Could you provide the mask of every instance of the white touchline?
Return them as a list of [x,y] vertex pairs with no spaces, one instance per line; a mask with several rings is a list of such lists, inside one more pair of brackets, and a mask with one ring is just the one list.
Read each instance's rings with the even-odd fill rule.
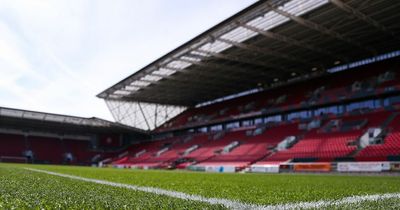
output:
[[196,195],[192,195],[180,192],[168,190],[152,187],[145,187],[126,184],[118,183],[102,180],[87,178],[71,175],[42,170],[30,168],[24,168],[31,171],[43,173],[56,176],[68,178],[83,181],[112,186],[115,187],[125,188],[159,195],[163,195],[175,198],[186,200],[196,201],[203,202],[215,205],[222,205],[228,208],[233,209],[258,209],[263,208],[263,206],[248,204],[226,199],[214,198],[208,198],[201,196]]
[[268,205],[249,204],[233,200],[217,198],[209,198],[197,195],[192,195],[180,192],[168,190],[152,187],[144,187],[101,180],[81,177],[77,176],[53,172],[44,170],[29,168],[24,168],[27,170],[33,171],[66,178],[89,182],[116,187],[125,188],[154,194],[167,196],[180,199],[187,200],[203,202],[208,203],[214,205],[222,205],[230,209],[246,209],[269,210],[299,209],[320,208],[331,206],[337,206],[351,204],[355,204],[367,201],[374,201],[386,199],[396,198],[400,198],[400,193],[393,193],[381,194],[367,195],[346,197],[338,200],[324,200],[312,202],[301,202],[288,204]]

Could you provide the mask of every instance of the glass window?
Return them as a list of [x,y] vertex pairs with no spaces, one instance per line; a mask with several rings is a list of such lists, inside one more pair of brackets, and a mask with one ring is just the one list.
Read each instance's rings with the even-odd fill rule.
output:
[[240,123],[238,122],[233,122],[226,124],[226,128],[228,129],[231,129],[240,127]]
[[289,119],[287,120],[298,119],[306,119],[311,117],[311,113],[313,112],[306,110],[308,111],[302,111],[288,114],[287,118]]
[[276,116],[272,116],[264,118],[264,123],[273,122],[281,122],[282,120],[282,115],[274,115]]
[[376,108],[380,108],[381,106],[381,101],[379,100],[374,100],[374,107]]
[[375,108],[374,104],[374,100],[369,100],[367,101],[352,103],[346,106],[346,110],[349,112],[354,111],[352,110],[363,109],[369,108],[367,109],[373,109]]
[[209,132],[208,131],[207,127],[201,127],[203,128],[198,128],[198,130],[196,131],[203,133]]
[[263,119],[262,118],[258,118],[254,120],[254,124],[256,125],[261,124],[263,123]]
[[249,126],[253,125],[253,121],[251,120],[244,120],[246,121],[242,121],[242,125],[245,126]]
[[213,125],[215,126],[211,126],[210,129],[212,131],[219,131],[223,130],[223,126],[221,125]]
[[400,96],[397,96],[389,98],[389,102],[391,106],[392,105],[400,103]]

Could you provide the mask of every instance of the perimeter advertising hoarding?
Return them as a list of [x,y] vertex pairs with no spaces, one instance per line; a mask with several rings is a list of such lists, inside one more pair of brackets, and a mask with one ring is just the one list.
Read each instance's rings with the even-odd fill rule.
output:
[[279,173],[279,167],[281,166],[277,165],[252,165],[251,168],[251,172],[266,173]]
[[391,171],[400,171],[400,163],[392,163],[391,166]]
[[337,168],[338,171],[341,172],[379,172],[387,170],[390,170],[390,163],[388,162],[345,162],[341,163],[338,163]]
[[236,170],[235,171],[235,166],[206,166],[205,169],[205,171],[210,172],[235,172]]
[[327,172],[331,171],[331,164],[329,163],[295,163],[293,167],[294,171],[301,172]]

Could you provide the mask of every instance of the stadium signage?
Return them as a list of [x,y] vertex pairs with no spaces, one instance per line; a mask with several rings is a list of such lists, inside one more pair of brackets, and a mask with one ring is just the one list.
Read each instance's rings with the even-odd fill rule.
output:
[[386,170],[390,170],[390,163],[388,162],[345,162],[341,163],[338,163],[337,168],[338,171],[341,172],[381,172]]
[[233,166],[206,166],[205,169],[206,172],[221,172],[221,173],[225,172],[229,172],[231,173],[236,172],[236,168]]
[[281,166],[277,165],[252,165],[251,168],[251,172],[262,173],[279,173],[279,167]]
[[296,171],[303,172],[309,171],[310,172],[327,172],[331,171],[331,164],[329,163],[302,163],[298,164],[294,164],[293,168],[295,172]]
[[391,171],[400,171],[400,163],[392,163],[391,167]]

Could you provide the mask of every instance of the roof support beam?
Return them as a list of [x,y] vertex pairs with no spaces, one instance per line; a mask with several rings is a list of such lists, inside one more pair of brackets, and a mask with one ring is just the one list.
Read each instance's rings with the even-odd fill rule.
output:
[[[178,90],[183,88],[183,89],[187,90],[191,88],[196,89],[204,89],[205,91],[214,92],[219,91],[223,89],[230,90],[235,90],[239,87],[246,88],[252,85],[248,80],[244,81],[238,84],[232,84],[234,83],[229,84],[225,83],[229,80],[228,76],[226,77],[227,79],[223,81],[217,77],[217,79],[210,79],[210,77],[206,78],[208,77],[199,76],[203,78],[196,80],[190,80],[179,78],[173,77],[169,78],[163,82],[158,83],[157,85],[161,89],[157,91],[166,90],[167,92],[169,88],[175,88],[176,86],[178,92],[181,90]],[[169,80],[177,81],[177,83],[168,83],[168,79]],[[133,91],[132,94],[137,93],[139,92],[137,91]],[[237,77],[233,79],[237,79],[241,77]],[[254,83],[254,86],[258,84]],[[151,91],[151,88],[149,88],[149,91]],[[144,87],[142,90],[145,91]],[[230,79],[231,82],[233,80],[231,79]]]
[[157,76],[162,78],[160,79],[165,79],[170,77],[172,75],[167,75],[155,73],[151,73],[150,75],[152,75]]
[[[141,78],[142,79],[137,80],[140,81],[147,82],[151,84],[156,83],[160,80],[153,80]],[[149,75],[151,75],[150,73]]]
[[133,85],[131,84],[127,85],[124,87],[128,86],[140,88],[144,88],[148,86]]
[[[227,94],[228,89],[211,90],[207,88],[197,88],[193,89],[189,88],[185,88],[185,86],[179,87],[177,86],[173,88],[163,88],[154,92],[149,92],[145,94],[142,94],[138,96],[131,96],[136,100],[145,101],[154,103],[154,100],[158,101],[162,99],[164,103],[172,104],[191,105],[183,102],[188,99],[191,101],[196,101],[200,100],[200,101],[211,98],[218,98],[223,96]],[[230,93],[234,93],[238,91],[230,91]],[[131,97],[126,97],[127,101]],[[181,102],[183,96],[185,99]]]
[[[252,69],[245,68],[241,67],[237,67],[229,65],[219,64],[213,63],[199,62],[183,59],[185,58],[180,58],[180,60],[192,63],[194,65],[199,67],[201,72],[206,70],[203,69],[207,69],[206,71],[217,70],[222,73],[224,73],[224,72],[228,75],[236,75],[234,74],[240,75],[240,73],[246,73],[247,75],[256,76],[260,76],[260,75],[259,71],[258,72],[252,71]],[[203,56],[202,59],[204,61],[209,60],[212,58],[210,57]],[[191,57],[192,55],[193,54],[189,54],[185,56],[187,56]],[[261,70],[262,69],[257,69],[257,70]],[[200,55],[196,55],[197,57]]]
[[389,35],[397,39],[399,39],[394,33],[381,24],[363,13],[358,10],[354,8],[353,8],[340,0],[330,0],[331,3],[342,10],[363,21]]
[[[210,72],[213,72],[206,68],[207,70],[200,68],[192,67],[191,69],[185,68],[187,69],[177,69],[177,73],[178,71],[181,73],[195,73],[196,75],[197,76],[205,78],[208,78],[215,79],[215,75],[213,74],[210,75]],[[227,73],[230,73],[228,74],[218,74],[218,77],[221,82],[221,78],[230,81],[233,79],[240,78],[242,78],[242,75],[237,74],[237,72],[234,72],[226,70]],[[168,77],[165,78],[168,79],[175,80],[179,80],[184,81],[175,77],[179,75],[172,75]],[[190,61],[183,59],[182,58],[183,61],[188,62]],[[167,69],[171,69],[170,67],[166,67]],[[195,65],[197,64],[192,64]]]
[[[212,63],[214,64],[202,62],[197,62],[180,58],[180,60],[188,62],[190,62],[193,64],[201,67],[214,69],[223,71],[232,72],[244,72],[248,74],[251,74],[251,69],[238,68],[233,66],[230,66],[219,64]],[[275,77],[278,76],[277,74],[272,72],[268,72],[268,73],[271,77]],[[259,72],[256,73],[259,74]]]
[[137,103],[141,113],[143,117],[148,128],[149,131],[151,128],[147,119],[146,115],[143,110],[141,105],[139,101],[138,103]]
[[[171,78],[171,80],[179,82],[177,85],[178,86],[183,87],[181,86],[186,86],[190,87],[194,85],[192,84],[198,84],[198,88],[199,87],[205,86],[211,89],[212,88],[215,90],[222,89],[220,88],[227,87],[233,87],[242,86],[242,84],[236,84],[232,85],[226,84],[221,85],[222,82],[223,84],[223,81],[218,79],[213,79],[213,80],[208,78],[202,77],[202,79],[196,80],[191,80],[179,78]],[[161,86],[164,84],[162,83],[157,84]]]
[[327,35],[338,40],[340,40],[347,43],[357,47],[369,53],[373,56],[377,54],[376,50],[369,48],[371,47],[366,47],[363,45],[354,40],[348,38],[338,33],[323,26],[298,16],[293,15],[285,11],[281,10],[269,3],[265,3],[267,8],[272,10],[280,15],[284,16],[303,26],[319,32],[319,33]]
[[201,50],[199,49],[195,51],[211,55],[214,57],[226,60],[242,63],[253,65],[255,65],[271,69],[281,70],[283,71],[287,71],[289,70],[282,67],[276,65],[261,61],[257,61],[252,59],[243,58],[243,57],[229,55],[207,51]]
[[[208,70],[206,70],[202,68],[197,68],[195,67],[191,69],[187,68],[183,69],[179,69],[170,67],[161,67],[163,68],[186,74],[187,73],[193,73],[193,71],[196,71],[196,76],[207,78],[215,78],[215,75],[210,76],[209,72],[211,71],[208,69],[214,69],[212,68],[205,68]],[[236,73],[244,72],[242,71],[237,71],[239,72],[232,71],[232,67],[227,67],[228,68],[223,71],[229,73],[229,74],[218,75],[218,78],[225,78],[225,79],[230,81],[233,79],[238,78],[242,78],[242,75]],[[168,75],[170,76],[164,75],[160,75],[156,73],[154,75],[163,77],[163,79],[180,80],[175,77],[179,75]],[[183,61],[192,63],[193,65],[197,65],[193,63],[195,61],[192,61],[184,59],[178,59]],[[258,74],[253,74],[247,70],[246,74],[252,75],[256,75]],[[190,57],[193,55],[187,55]],[[207,57],[203,57],[201,58],[205,58]],[[218,69],[221,70],[223,69]]]
[[159,98],[163,98],[166,100],[178,100],[184,95],[189,96],[200,98],[204,96],[218,96],[223,95],[228,91],[234,92],[235,90],[226,87],[217,89],[218,88],[197,88],[189,87],[185,85],[180,86],[176,86],[170,87],[166,87],[156,91],[156,93],[152,92],[150,92],[147,94],[142,94],[141,97],[156,98],[161,99]]
[[[162,79],[157,81],[149,80],[142,79],[137,81],[141,81],[150,83],[149,85],[145,86],[129,84],[128,86],[139,88],[143,90],[150,88],[152,83],[153,84],[161,85],[163,84],[163,80],[170,80],[177,81],[181,83],[185,83],[185,84],[189,82],[193,84],[193,83],[197,83],[202,86],[206,85],[207,86],[209,91],[214,91],[219,90],[224,87],[220,85],[217,83],[221,83],[221,81],[230,81],[234,79],[242,78],[242,75],[236,74],[236,72],[229,71],[230,74],[218,75],[218,81],[215,81],[215,77],[213,76],[208,76],[208,74],[204,74],[200,71],[196,71],[196,76],[204,79],[200,82],[198,82],[191,80],[190,81],[185,79],[179,78],[174,75],[166,76],[168,75],[161,75],[159,76],[163,78]],[[168,67],[162,67],[164,68],[176,71],[178,71],[181,73],[189,73],[193,71],[193,68],[192,70],[184,69],[179,69]],[[240,84],[235,84],[235,87],[240,86],[243,84],[251,85],[249,80],[245,80],[247,81]],[[135,90],[131,90],[124,88],[122,89],[125,91],[130,91],[132,95],[133,94],[137,93],[139,91]],[[223,86],[226,88],[227,84]],[[189,61],[185,60],[183,60],[187,62]],[[209,88],[211,87],[216,87],[214,88]],[[158,74],[154,75],[158,76]],[[190,87],[190,85],[186,86]],[[204,65],[201,66],[204,67]],[[229,68],[228,66],[227,69]]]
[[341,57],[334,53],[324,49],[296,40],[286,36],[269,31],[265,31],[255,27],[242,23],[237,23],[241,26],[252,31],[256,32],[265,37],[282,42],[283,42],[290,45],[295,46],[315,52],[319,53],[332,58],[335,60],[341,59],[340,60],[348,61],[349,59],[342,57]]
[[[228,83],[233,80],[235,80],[235,81],[239,79],[243,80],[243,84],[248,84],[255,83],[250,80],[245,78],[244,79],[242,74],[231,74],[233,75],[220,74],[216,75],[216,74],[211,75],[203,74],[199,74],[195,73],[197,74],[189,74],[184,78],[175,76],[171,77],[168,78],[168,80],[178,81],[188,83],[193,83],[193,76],[197,77],[202,81],[198,84],[207,85],[215,84],[216,83],[211,81],[216,81],[219,83],[224,83],[224,82]],[[208,82],[203,82],[205,81],[210,81]],[[234,85],[237,86],[237,84]]]
[[301,63],[310,67],[314,67],[318,64],[314,64],[307,62],[300,58],[297,58],[293,56],[284,54],[277,52],[265,47],[259,47],[254,45],[237,42],[230,40],[222,38],[217,38],[217,40],[233,45],[238,48],[246,50],[250,52],[257,52],[265,55],[270,56],[281,58],[291,61],[299,63]]
[[[224,73],[220,74],[220,73],[217,74],[208,68],[198,68],[198,66],[193,66],[195,67],[189,68],[181,69],[169,67],[161,67],[163,68],[175,71],[184,74],[168,75],[170,76],[164,75],[159,75],[164,78],[162,79],[170,80],[186,82],[190,82],[194,80],[192,78],[186,79],[179,78],[180,75],[185,76],[194,77],[191,75],[196,74],[196,77],[198,77],[205,80],[200,80],[202,81],[206,81],[217,80],[221,82],[228,82],[234,79],[240,78],[243,82],[243,84],[250,84],[255,82],[253,81],[252,83],[251,79],[247,80],[243,78],[243,74],[239,74],[236,72],[228,71],[228,70]],[[253,74],[249,74],[245,73],[249,76]],[[218,79],[215,79],[217,75]],[[185,62],[189,62],[187,61],[185,60]],[[158,74],[153,74],[157,75],[158,77]]]

